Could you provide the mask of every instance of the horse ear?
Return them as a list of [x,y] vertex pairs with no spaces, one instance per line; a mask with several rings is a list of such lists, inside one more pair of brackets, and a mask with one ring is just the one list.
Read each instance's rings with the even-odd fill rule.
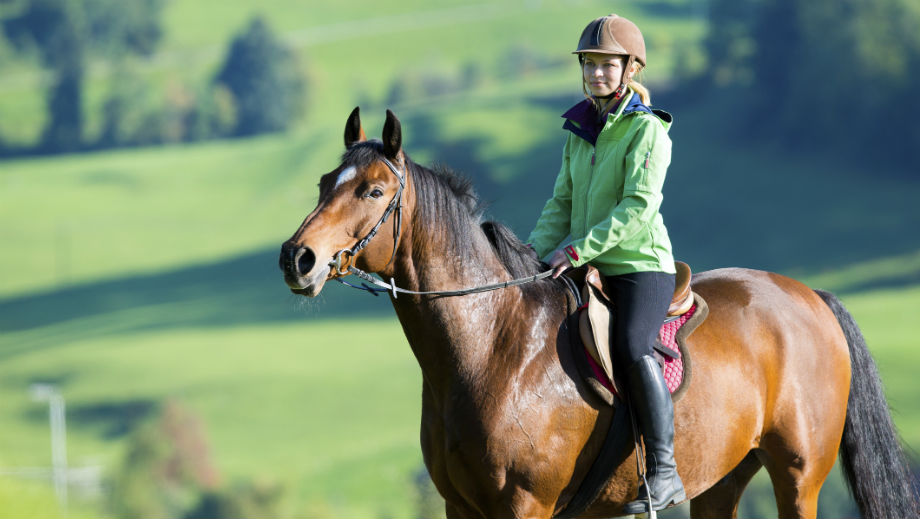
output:
[[384,155],[389,159],[395,159],[401,149],[401,125],[397,117],[388,109],[386,113],[386,119],[383,130]]
[[348,118],[345,129],[344,138],[346,148],[357,142],[362,142],[366,140],[366,136],[361,125],[359,113],[359,107],[355,107]]

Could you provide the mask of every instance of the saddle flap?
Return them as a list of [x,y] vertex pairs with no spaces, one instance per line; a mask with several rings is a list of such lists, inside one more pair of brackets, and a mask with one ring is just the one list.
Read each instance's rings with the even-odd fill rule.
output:
[[613,364],[608,347],[611,315],[608,296],[604,290],[603,279],[595,267],[588,266],[582,293],[586,308],[582,311],[579,317],[579,329],[583,343],[587,346],[587,350],[592,357],[603,370],[609,379],[613,381]]
[[596,297],[609,303],[610,299],[607,293],[604,278],[596,268],[588,264],[585,275],[585,284],[586,288],[591,287],[596,291]]

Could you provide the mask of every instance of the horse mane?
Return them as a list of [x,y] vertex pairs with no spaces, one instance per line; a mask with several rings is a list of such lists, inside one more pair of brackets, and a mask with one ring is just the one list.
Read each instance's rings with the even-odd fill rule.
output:
[[[413,186],[418,194],[416,198],[416,209],[418,217],[427,224],[439,223],[452,238],[449,242],[449,254],[462,258],[468,255],[477,232],[484,234],[496,255],[511,277],[520,278],[534,275],[549,269],[548,265],[541,261],[531,249],[522,243],[510,228],[496,221],[482,221],[485,207],[475,190],[471,180],[440,164],[428,168],[414,162],[406,155],[406,160]],[[352,145],[343,156],[343,162],[352,164],[359,168],[367,167],[383,157],[383,143],[375,138]],[[565,286],[559,281],[544,281],[521,285],[526,293],[540,287]]]
[[496,253],[509,273],[516,278],[534,275],[549,269],[549,266],[538,259],[534,251],[525,245],[507,226],[495,221],[486,221],[481,224],[482,229]]

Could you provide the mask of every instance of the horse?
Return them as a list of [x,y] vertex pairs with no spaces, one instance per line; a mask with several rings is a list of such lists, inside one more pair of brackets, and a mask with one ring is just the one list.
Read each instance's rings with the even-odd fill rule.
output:
[[[367,139],[356,107],[346,122],[342,164],[320,178],[318,204],[281,248],[279,262],[286,284],[293,294],[315,297],[328,281],[354,273],[377,273],[382,279],[422,374],[421,451],[433,483],[445,501],[447,517],[554,517],[563,512],[602,446],[614,411],[589,393],[575,366],[568,321],[574,299],[561,279],[535,279],[547,266],[503,224],[483,221],[483,210],[470,181],[444,167],[428,168],[413,162],[402,148],[401,121],[388,109],[381,139]],[[864,517],[916,517],[918,508],[906,461],[885,400],[877,370],[857,324],[836,297],[779,274],[740,268],[725,268],[693,275],[692,289],[707,301],[710,314],[686,340],[694,365],[693,381],[675,407],[675,456],[694,517],[736,517],[741,492],[763,466],[772,480],[779,517],[815,517],[820,488],[840,453],[846,480]],[[623,505],[636,497],[639,488],[634,450],[616,467],[581,517],[609,517],[621,514]],[[510,286],[509,281],[529,276],[533,282]],[[463,290],[484,285],[503,288],[486,291]]]

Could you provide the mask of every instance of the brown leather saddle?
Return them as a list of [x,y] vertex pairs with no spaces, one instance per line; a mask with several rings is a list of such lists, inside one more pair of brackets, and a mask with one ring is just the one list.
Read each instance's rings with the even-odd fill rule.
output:
[[[604,285],[603,277],[595,269],[582,267],[566,274],[581,291],[576,290],[576,299],[581,295],[580,310],[570,315],[569,327],[576,368],[592,393],[605,403],[614,407],[614,414],[600,450],[575,494],[563,510],[554,516],[561,519],[581,516],[599,494],[611,476],[613,469],[624,463],[633,451],[633,439],[628,406],[616,404],[623,393],[616,388],[617,382],[612,376],[607,379],[613,387],[609,387],[600,380],[600,369],[612,371],[609,367],[597,368],[602,364],[597,361],[601,351],[609,358],[609,350],[607,338],[610,318],[610,299]],[[684,263],[676,263],[677,275],[675,293],[663,326],[677,332],[667,341],[676,343],[680,352],[677,357],[663,362],[668,366],[682,365],[683,377],[672,397],[676,404],[688,385],[690,377],[690,362],[689,349],[685,348],[686,339],[708,314],[708,306],[704,300],[690,289],[691,273],[689,266]],[[591,312],[602,315],[600,324],[592,324]],[[595,329],[603,330],[604,338],[594,339]],[[578,327],[581,340],[574,336]],[[590,362],[591,358],[595,361],[593,367]]]
[[[583,305],[578,324],[579,334],[588,353],[603,370],[609,379],[616,385],[609,346],[609,335],[612,303],[603,277],[596,269],[588,264],[587,268],[575,270],[570,276],[581,288]],[[675,261],[676,273],[675,289],[665,322],[678,317],[688,312],[694,303],[694,295],[690,286],[692,273],[688,264]],[[665,348],[655,348],[659,355],[677,358],[672,350]]]

